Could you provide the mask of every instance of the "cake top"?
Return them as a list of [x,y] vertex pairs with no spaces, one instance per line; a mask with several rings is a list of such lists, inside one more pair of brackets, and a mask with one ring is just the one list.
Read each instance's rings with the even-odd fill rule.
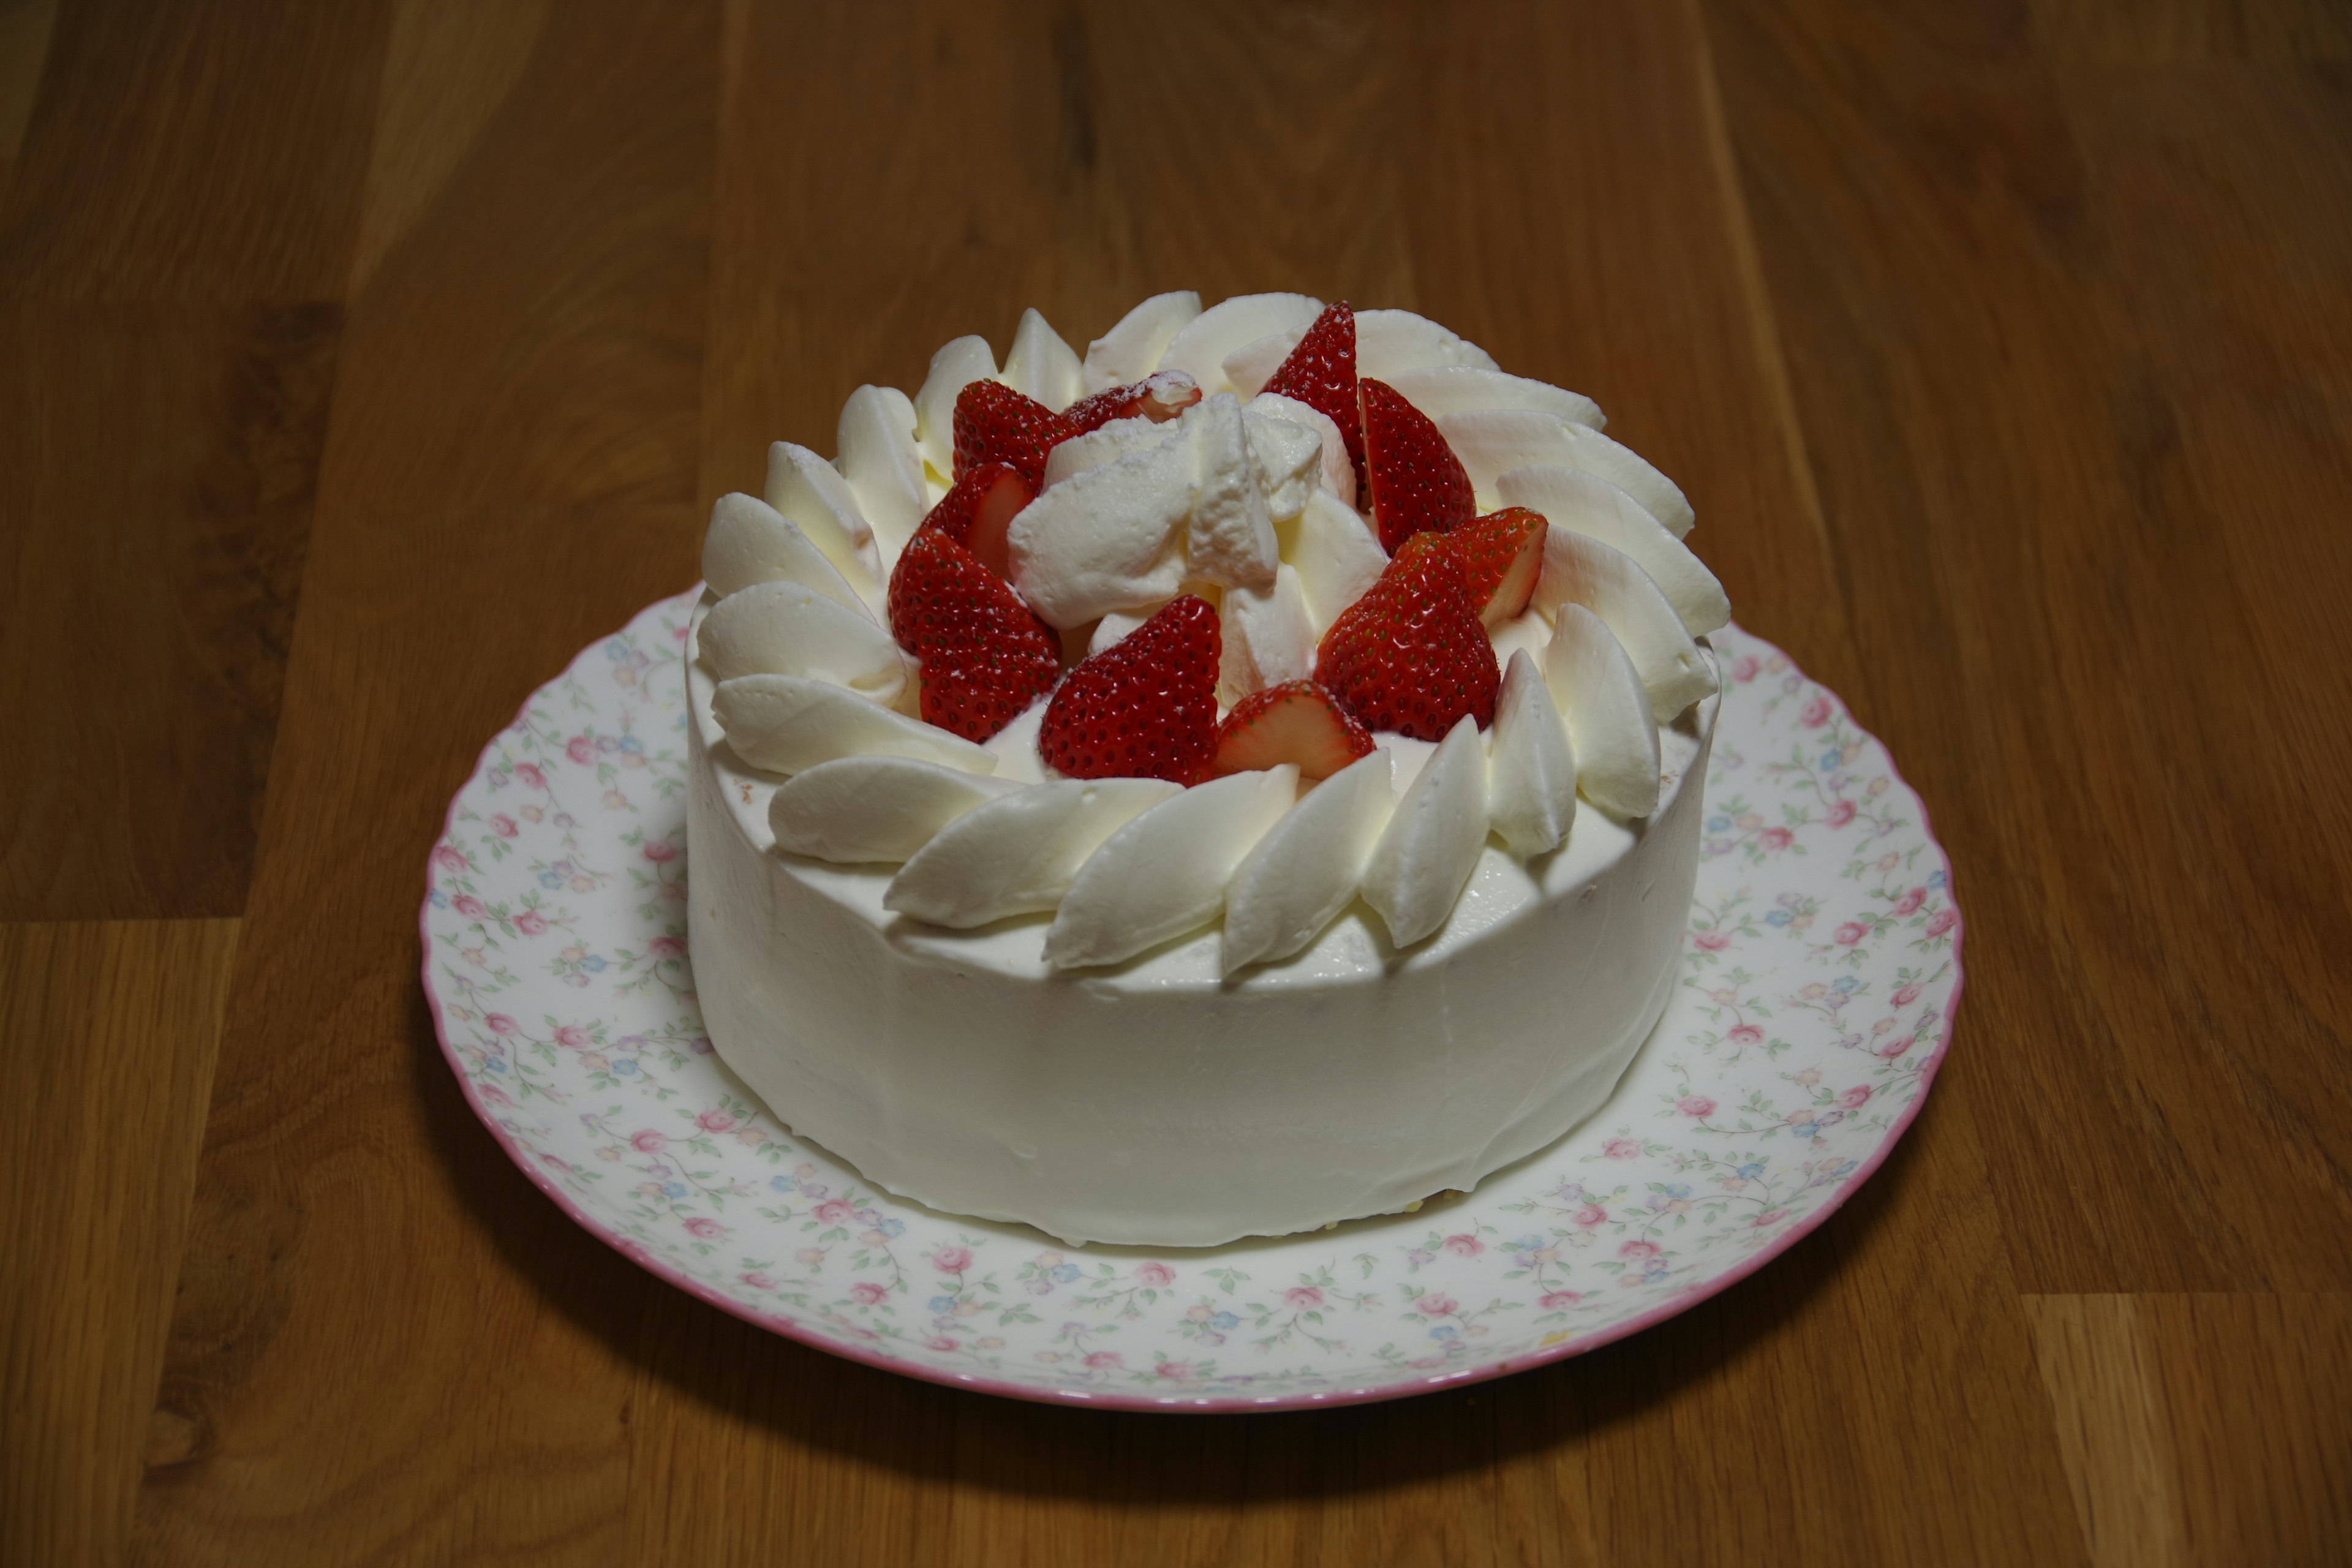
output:
[[1584,803],[1623,822],[1645,818],[1660,796],[1659,727],[1717,689],[1713,664],[1695,640],[1729,619],[1721,586],[1682,542],[1694,514],[1675,485],[1609,436],[1590,398],[1503,372],[1485,352],[1424,318],[1285,294],[1242,295],[1204,310],[1189,291],[1148,299],[1079,356],[1031,310],[1000,369],[986,340],[964,336],[941,348],[916,397],[869,384],[847,399],[832,462],[786,441],[772,447],[765,500],[730,494],[716,504],[703,555],[712,605],[693,646],[718,682],[712,707],[733,751],[751,768],[788,775],[769,813],[779,851],[841,863],[902,862],[884,901],[903,918],[959,930],[1050,910],[1042,952],[1055,969],[1116,963],[1223,916],[1225,972],[1294,955],[1360,896],[1402,950],[1443,928],[1491,834],[1521,858],[1555,852]]

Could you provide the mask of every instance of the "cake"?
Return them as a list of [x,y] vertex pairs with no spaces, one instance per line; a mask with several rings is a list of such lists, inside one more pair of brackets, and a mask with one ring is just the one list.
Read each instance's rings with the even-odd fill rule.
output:
[[1181,292],[1147,299],[1080,356],[1031,310],[1001,364],[982,337],[948,343],[916,396],[868,384],[846,399],[832,460],[785,441],[771,447],[764,498],[730,494],[714,507],[688,642],[690,954],[701,1012],[719,1056],[782,1121],[893,1193],[960,1215],[1026,1223],[1066,1241],[1202,1247],[1403,1209],[1541,1150],[1602,1103],[1666,1005],[1692,891],[1718,680],[1705,637],[1729,618],[1722,588],[1683,542],[1694,515],[1675,485],[1608,435],[1589,398],[1501,371],[1484,351],[1421,316],[1271,293],[1202,302]]

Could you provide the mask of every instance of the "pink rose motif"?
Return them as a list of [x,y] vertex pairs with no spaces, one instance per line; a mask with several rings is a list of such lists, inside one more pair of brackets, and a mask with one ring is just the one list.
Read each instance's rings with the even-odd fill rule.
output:
[[519,1026],[514,1019],[503,1014],[489,1014],[483,1021],[493,1035],[505,1036],[516,1033]]
[[833,1198],[818,1204],[813,1212],[813,1217],[822,1224],[832,1225],[840,1223],[851,1217],[855,1212],[854,1205],[843,1199]]
[[1776,826],[1765,829],[1759,833],[1757,841],[1759,847],[1765,850],[1776,852],[1787,848],[1792,841],[1792,834],[1789,829]]
[[639,1152],[649,1155],[658,1154],[665,1151],[667,1145],[667,1139],[662,1133],[650,1130],[635,1132],[629,1140],[631,1146]]
[[1582,1227],[1592,1228],[1605,1222],[1607,1218],[1606,1211],[1601,1205],[1588,1202],[1579,1208],[1572,1217],[1573,1223]]
[[513,922],[519,931],[526,935],[542,935],[549,928],[546,920],[536,910],[527,910],[514,917]]
[[459,914],[469,919],[481,919],[487,912],[486,906],[478,899],[470,895],[459,894],[453,900],[453,906]]
[[1841,798],[1832,803],[1824,816],[1825,825],[1832,828],[1843,827],[1851,822],[1856,814],[1856,806],[1852,801]]
[[1284,1300],[1286,1305],[1295,1310],[1306,1310],[1321,1307],[1326,1300],[1318,1288],[1308,1286],[1292,1287],[1285,1292]]
[[697,1125],[705,1131],[716,1133],[728,1131],[735,1126],[736,1119],[733,1114],[719,1109],[710,1109],[697,1116]]
[[566,754],[573,763],[586,764],[594,759],[594,746],[589,737],[583,734],[572,737],[566,744]]
[[1426,1317],[1440,1318],[1453,1315],[1459,1311],[1459,1302],[1450,1296],[1439,1293],[1433,1293],[1423,1296],[1415,1304],[1416,1310]]
[[1751,657],[1744,657],[1734,662],[1732,668],[1733,679],[1739,683],[1752,682],[1759,671],[1758,660]]
[[777,1283],[762,1272],[754,1271],[738,1275],[741,1282],[756,1289],[773,1289]]
[[1675,1109],[1695,1119],[1703,1119],[1712,1114],[1717,1107],[1711,1098],[1701,1096],[1685,1096],[1676,1101]]
[[1953,928],[1958,922],[1958,917],[1956,910],[1948,908],[1939,910],[1930,917],[1925,929],[1926,935],[1931,938],[1939,937]]
[[1921,993],[1921,989],[1916,984],[1904,985],[1895,991],[1891,999],[1892,1005],[1898,1008],[1906,1006],[1916,1000]]
[[1800,721],[1805,728],[1819,728],[1830,719],[1832,710],[1827,697],[1817,695],[1806,703],[1800,714]]
[[1642,1152],[1642,1146],[1636,1140],[1617,1136],[1604,1142],[1602,1152],[1605,1157],[1615,1160],[1632,1160],[1639,1157]]
[[1868,1085],[1858,1085],[1843,1091],[1838,1097],[1838,1105],[1848,1110],[1858,1109],[1867,1102],[1872,1096],[1873,1090]]
[[888,1293],[887,1288],[877,1283],[868,1282],[857,1282],[851,1287],[850,1295],[860,1305],[871,1307],[883,1301]]
[[1876,1054],[1887,1060],[1894,1060],[1906,1052],[1914,1042],[1911,1037],[1905,1036],[1890,1038],[1875,1047]]
[[1893,911],[1898,917],[1910,915],[1917,910],[1925,902],[1927,892],[1924,887],[1914,887],[1904,893],[1895,905]]
[[1082,1363],[1087,1368],[1094,1370],[1108,1370],[1118,1368],[1123,1364],[1123,1359],[1118,1352],[1099,1351],[1087,1354]]
[[1745,1047],[1760,1043],[1764,1037],[1761,1030],[1755,1026],[1744,1023],[1736,1026],[1729,1030],[1727,1037],[1730,1042]]
[[960,1342],[952,1338],[935,1335],[925,1340],[926,1348],[940,1352],[952,1352],[958,1348]]
[[1478,1256],[1485,1250],[1485,1245],[1474,1236],[1467,1234],[1456,1234],[1446,1237],[1443,1243],[1444,1250],[1454,1256],[1467,1258]]
[[1759,1215],[1748,1223],[1754,1228],[1763,1228],[1774,1224],[1786,1217],[1787,1210],[1774,1209]]
[[573,1049],[586,1049],[592,1043],[591,1037],[583,1028],[576,1026],[559,1026],[554,1035],[555,1042],[561,1046]]
[[1710,952],[1720,951],[1728,945],[1729,936],[1720,930],[1709,929],[1694,932],[1692,938],[1694,944],[1703,950]]
[[1580,1304],[1582,1299],[1580,1293],[1571,1290],[1554,1290],[1539,1298],[1538,1306],[1549,1310],[1555,1310]]
[[678,852],[676,847],[666,840],[650,840],[643,846],[641,853],[646,859],[656,863],[666,863],[676,858]]
[[968,1247],[954,1246],[941,1248],[934,1254],[931,1260],[935,1268],[943,1273],[961,1273],[969,1268],[973,1261],[973,1255]]
[[1155,1368],[1157,1376],[1172,1381],[1190,1381],[1195,1374],[1192,1363],[1178,1362],[1160,1362]]
[[682,956],[686,951],[686,943],[676,937],[662,936],[652,939],[646,946],[650,955],[658,959],[669,959]]
[[533,763],[521,763],[514,770],[514,775],[519,782],[530,788],[543,790],[546,786],[544,773]]
[[694,1237],[703,1239],[715,1238],[724,1233],[724,1227],[716,1220],[701,1215],[685,1221],[685,1228]]
[[516,837],[519,832],[519,826],[513,818],[504,814],[494,814],[490,819],[491,829],[499,837],[510,839]]
[[501,1105],[512,1105],[511,1099],[494,1085],[483,1084],[478,1089],[481,1098],[492,1103]]
[[432,853],[432,860],[443,869],[451,872],[460,872],[469,868],[469,862],[462,853],[446,845],[440,845]]
[[1163,1288],[1171,1284],[1176,1278],[1174,1270],[1164,1263],[1154,1261],[1148,1261],[1138,1266],[1134,1275],[1141,1285],[1155,1288]]
[[1658,1257],[1661,1248],[1654,1243],[1645,1240],[1633,1240],[1625,1243],[1619,1248],[1619,1257],[1638,1261]]
[[1840,925],[1835,931],[1833,939],[1837,944],[1850,947],[1861,942],[1868,933],[1867,928],[1858,922],[1850,921]]

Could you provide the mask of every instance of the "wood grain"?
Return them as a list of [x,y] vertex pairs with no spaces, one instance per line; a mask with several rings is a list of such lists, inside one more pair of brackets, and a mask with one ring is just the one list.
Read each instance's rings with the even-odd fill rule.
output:
[[[2352,1536],[2352,1113],[2347,665],[2330,655],[2352,559],[2352,141],[2341,8],[2298,0],[2023,1],[1997,6],[1785,0],[1479,5],[754,4],[0,0],[0,721],[22,749],[0,816],[0,948],[8,1082],[0,1292],[0,1557],[30,1562],[919,1563],[2333,1563]],[[441,1058],[415,977],[419,863],[480,743],[579,647],[690,578],[710,500],[757,484],[769,439],[830,447],[840,399],[861,380],[915,387],[940,342],[976,329],[1003,352],[1025,305],[1081,346],[1145,292],[1287,289],[1425,310],[1528,371],[1587,391],[1697,502],[1700,548],[1749,624],[1838,689],[1927,797],[1969,918],[1968,1005],[1939,1090],[1884,1170],[1811,1238],[1736,1289],[1632,1340],[1531,1374],[1387,1406],[1208,1421],[1032,1406],[911,1383],[783,1342],[659,1284],[563,1218],[483,1135]]]
[[128,1542],[173,1295],[221,1015],[238,934],[236,921],[0,925],[0,1178],[11,1198],[0,1215],[0,1560],[24,1563],[118,1563]]

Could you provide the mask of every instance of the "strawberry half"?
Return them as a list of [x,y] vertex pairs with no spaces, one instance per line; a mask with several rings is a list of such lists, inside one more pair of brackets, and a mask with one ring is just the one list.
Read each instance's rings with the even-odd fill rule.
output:
[[1381,542],[1392,555],[1406,538],[1425,529],[1444,532],[1475,518],[1476,505],[1467,474],[1433,423],[1387,384],[1368,377],[1358,382],[1371,510]]
[[1077,433],[1061,414],[1001,383],[982,379],[967,384],[957,397],[951,420],[954,477],[960,479],[968,470],[991,461],[1011,465],[1035,489],[1043,487],[1045,458],[1054,446]]
[[1182,371],[1160,371],[1135,384],[1108,389],[1079,400],[1063,411],[1062,417],[1071,424],[1075,434],[1087,434],[1113,420],[1139,416],[1159,423],[1173,419],[1202,397],[1200,390],[1192,376]]
[[964,472],[923,521],[920,529],[943,533],[967,548],[998,576],[1010,581],[1008,534],[1011,519],[1035,498],[1035,489],[1007,463],[982,463]]
[[1209,763],[1216,739],[1216,685],[1222,640],[1217,612],[1198,597],[1185,595],[1173,600],[1127,637],[1087,659],[1070,673],[1047,707],[1039,738],[1040,754],[1050,766],[1070,777],[1155,777],[1190,784]]
[[1370,731],[1314,680],[1297,680],[1257,691],[1240,700],[1218,728],[1210,773],[1219,775],[1297,763],[1304,778],[1319,779],[1333,774],[1375,749]]
[[1444,536],[1461,565],[1472,602],[1479,606],[1481,622],[1490,628],[1518,616],[1527,608],[1539,575],[1548,530],[1546,518],[1528,508],[1509,508],[1474,520]]
[[1465,713],[1473,715],[1482,730],[1493,721],[1500,679],[1499,667],[1454,553],[1438,535],[1403,548],[1371,588],[1336,619],[1318,645],[1316,679],[1370,730],[1391,731],[1431,742],[1440,741]]
[[1291,397],[1329,416],[1339,430],[1356,473],[1358,495],[1368,494],[1364,420],[1358,395],[1356,333],[1352,310],[1345,300],[1327,306],[1309,327],[1299,342],[1261,390]]
[[892,637],[919,662],[919,712],[925,721],[974,742],[989,740],[1053,685],[1060,671],[1059,637],[1021,601],[1011,587],[944,528],[924,527],[909,542],[892,574],[887,600]]

